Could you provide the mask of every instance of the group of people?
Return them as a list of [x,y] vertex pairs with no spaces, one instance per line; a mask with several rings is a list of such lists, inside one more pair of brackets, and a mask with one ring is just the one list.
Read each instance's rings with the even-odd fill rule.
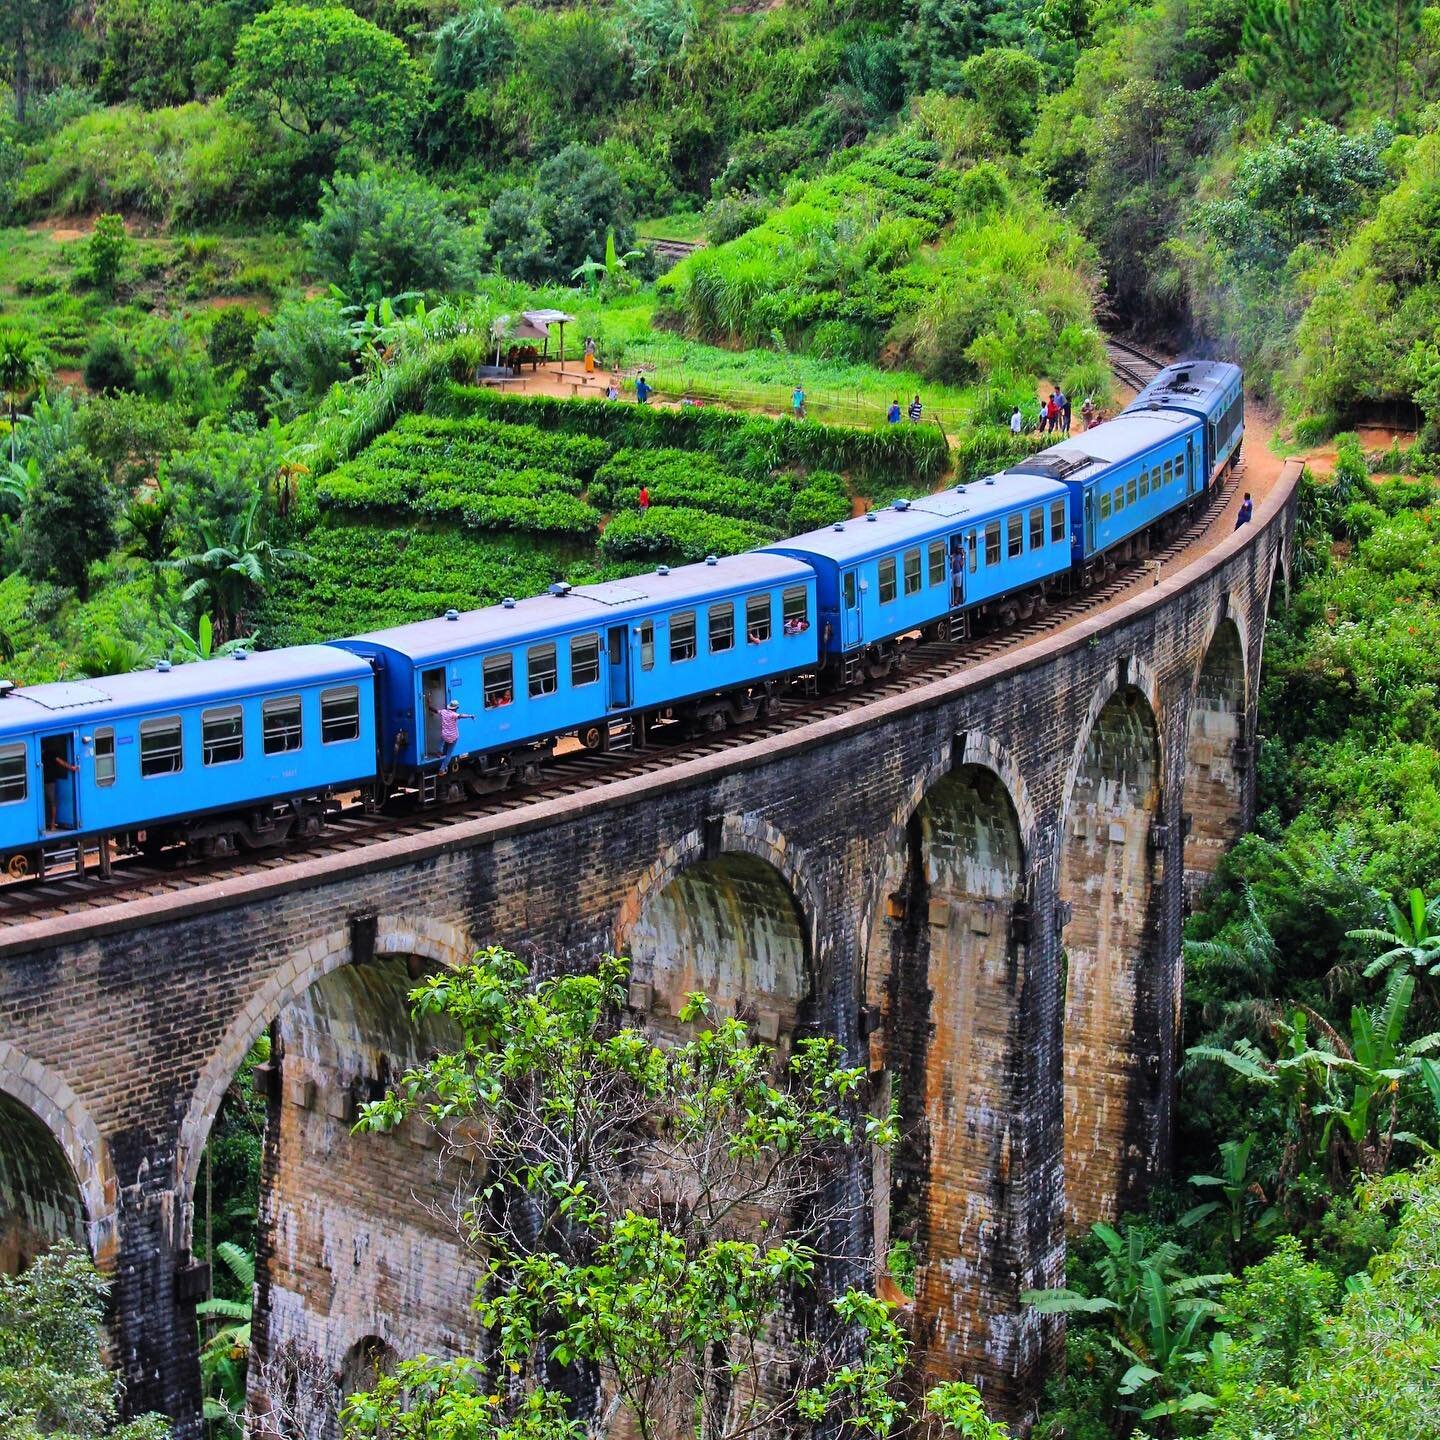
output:
[[[1072,402],[1057,385],[1040,407],[1037,434],[1070,434],[1073,426]],[[1092,397],[1087,397],[1081,406],[1082,429],[1089,430],[1099,423],[1100,415]],[[1021,406],[1017,404],[1012,413],[1009,424],[1012,434],[1021,435],[1028,427]]]
[[[910,403],[906,412],[909,422],[919,424],[923,417],[923,407],[920,397],[916,393]],[[901,404],[896,398],[891,404],[887,413],[887,422],[891,424],[899,424],[902,418]]]

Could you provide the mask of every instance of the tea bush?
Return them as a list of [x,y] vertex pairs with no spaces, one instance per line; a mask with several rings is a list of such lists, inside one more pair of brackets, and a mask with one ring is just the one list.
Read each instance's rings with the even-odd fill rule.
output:
[[632,511],[614,516],[601,536],[600,549],[604,558],[614,561],[650,557],[672,561],[700,561],[708,555],[732,555],[776,540],[780,531],[760,525],[681,506],[654,507],[642,514]]

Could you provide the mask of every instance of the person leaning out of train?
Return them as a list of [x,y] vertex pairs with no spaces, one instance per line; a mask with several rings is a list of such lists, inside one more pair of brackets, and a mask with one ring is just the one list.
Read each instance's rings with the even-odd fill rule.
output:
[[459,720],[464,719],[475,719],[473,715],[460,712],[458,700],[450,700],[446,706],[430,706],[431,713],[435,714],[439,720],[442,749],[442,763],[439,774],[446,774],[450,770],[453,759],[453,752],[459,738]]

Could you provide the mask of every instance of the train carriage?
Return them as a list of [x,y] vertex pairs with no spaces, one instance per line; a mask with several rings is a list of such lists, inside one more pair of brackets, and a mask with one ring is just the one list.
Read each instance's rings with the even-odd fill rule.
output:
[[381,773],[396,783],[424,785],[446,760],[439,713],[455,702],[459,713],[453,758],[466,761],[466,778],[507,782],[516,765],[561,736],[574,735],[601,749],[620,737],[636,716],[678,710],[691,719],[750,718],[778,679],[816,666],[815,577],[805,565],[776,556],[753,553],[589,585],[553,584],[547,594],[350,638],[335,643],[370,662],[377,675]]
[[[278,842],[296,828],[318,823],[326,796],[337,788],[369,781],[374,774],[373,680],[367,665],[328,646],[305,646],[119,675],[7,690],[0,702],[0,855],[22,872],[40,847],[57,847],[84,837],[146,833],[147,845],[181,838],[203,852]],[[54,775],[52,796],[46,796],[46,774]]]
[[935,626],[959,634],[958,624],[993,606],[1041,589],[1070,568],[1065,487],[1046,479],[1005,479],[1003,484],[992,478],[892,506],[766,547],[770,553],[801,559],[815,570],[824,653],[847,682],[884,672],[892,662],[896,637]]

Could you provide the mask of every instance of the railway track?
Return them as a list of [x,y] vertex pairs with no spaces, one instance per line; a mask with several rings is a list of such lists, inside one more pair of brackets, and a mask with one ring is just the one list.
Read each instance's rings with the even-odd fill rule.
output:
[[1133,387],[1137,392],[1149,384],[1164,367],[1166,363],[1131,344],[1107,335],[1104,342],[1108,361],[1115,374],[1125,383]]
[[900,670],[882,681],[831,696],[792,694],[782,699],[779,715],[706,738],[668,740],[662,727],[636,750],[607,754],[577,751],[545,763],[540,783],[420,810],[370,816],[357,805],[332,817],[319,837],[276,850],[188,864],[178,849],[154,858],[136,856],[116,858],[110,876],[101,876],[96,866],[76,867],[0,886],[0,927],[94,911],[119,901],[187,891],[214,880],[274,870],[384,840],[438,831],[461,821],[518,810],[535,801],[571,795],[624,778],[653,773],[742,744],[775,737],[1019,649],[1059,625],[1107,607],[1143,582],[1155,565],[1174,560],[1201,537],[1244,474],[1244,462],[1208,495],[1203,508],[1170,544],[1141,561],[1131,561],[1083,594],[1070,597],[1004,632],[956,643],[924,642],[913,647]]

